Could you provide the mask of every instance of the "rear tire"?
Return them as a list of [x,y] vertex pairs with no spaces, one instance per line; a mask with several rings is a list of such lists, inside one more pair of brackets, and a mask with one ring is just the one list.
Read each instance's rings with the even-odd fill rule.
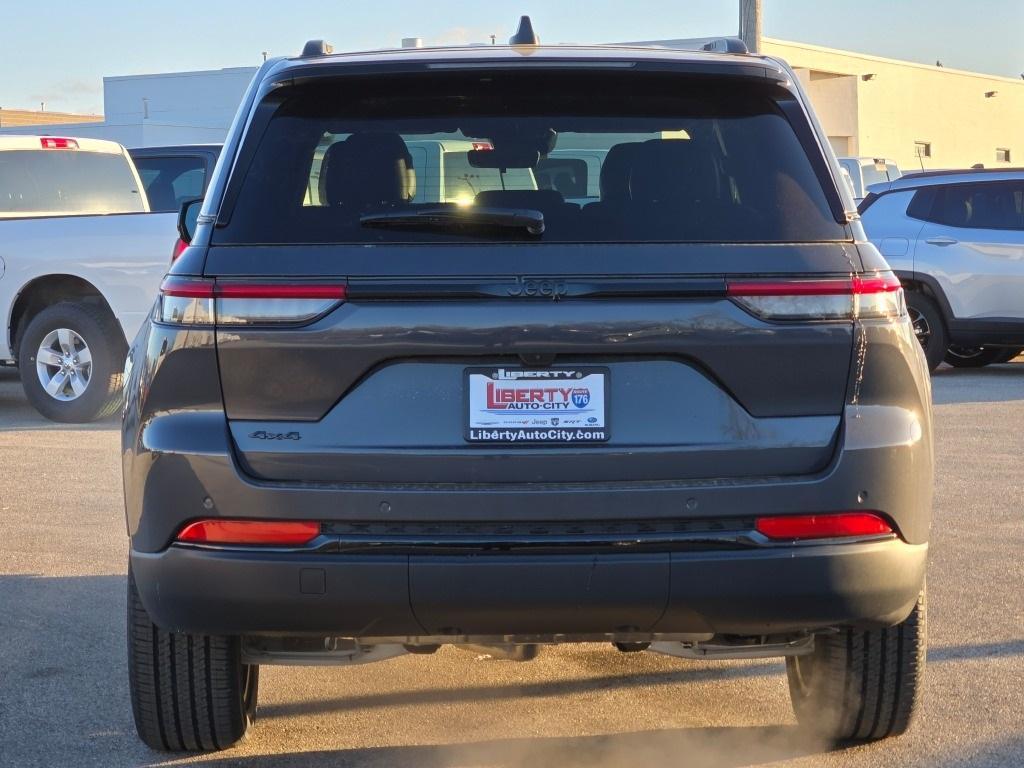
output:
[[1009,362],[1018,356],[1022,350],[1017,348],[993,347],[983,347],[975,348],[950,345],[945,357],[945,362],[955,367],[966,368],[974,368],[986,366],[992,364],[1000,364]]
[[899,735],[907,730],[920,703],[926,655],[926,599],[923,590],[909,618],[894,627],[867,631],[843,630],[837,634],[818,636],[812,654],[787,658],[787,674],[794,711],[801,726],[827,739],[837,741],[871,741]]
[[[18,359],[20,378],[27,399],[40,414],[53,421],[68,423],[85,423],[108,417],[116,412],[121,402],[123,370],[127,349],[120,326],[110,313],[99,307],[84,303],[62,302],[46,308],[31,319],[18,340]],[[91,361],[81,374],[85,390],[74,396],[69,385],[62,388],[63,392],[60,396],[48,394],[38,371],[39,353],[55,354],[60,352],[55,343],[46,343],[56,333],[69,334],[78,341],[77,347],[89,353]],[[60,369],[55,365],[47,371],[55,373]]]
[[242,664],[239,638],[167,632],[154,625],[139,598],[133,575],[128,571],[128,645],[129,683],[133,714],[138,735],[148,747],[162,751],[208,751],[226,749],[241,740],[256,716],[259,666]]
[[906,292],[906,302],[916,337],[921,344],[928,362],[929,371],[933,371],[942,363],[948,348],[948,338],[943,319],[937,305],[930,299],[918,291],[911,290]]

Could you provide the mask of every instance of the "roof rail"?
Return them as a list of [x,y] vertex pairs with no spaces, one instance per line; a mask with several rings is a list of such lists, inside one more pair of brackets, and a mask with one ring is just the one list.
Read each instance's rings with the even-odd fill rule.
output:
[[333,53],[334,49],[332,45],[321,39],[307,41],[302,50],[301,57],[312,57],[325,55]]
[[706,37],[698,38],[638,41],[615,43],[617,45],[666,48],[680,50],[703,51],[733,54],[748,54],[749,50],[741,39],[733,37]]
[[724,37],[707,41],[702,47],[702,50],[713,52],[735,54],[747,54],[749,51],[746,45],[741,39],[733,37]]

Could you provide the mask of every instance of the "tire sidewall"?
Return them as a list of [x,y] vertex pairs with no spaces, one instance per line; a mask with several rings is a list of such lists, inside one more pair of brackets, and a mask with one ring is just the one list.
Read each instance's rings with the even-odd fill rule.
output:
[[967,357],[956,355],[951,347],[945,356],[945,361],[953,367],[964,368],[977,368],[1008,361],[1013,358],[1007,357],[1009,351],[1002,348],[981,347],[975,355]]
[[930,335],[927,346],[923,346],[928,365],[930,371],[934,371],[944,360],[948,347],[948,337],[943,318],[936,304],[930,299],[917,291],[908,291],[906,298],[907,305],[920,313],[929,325]]
[[[36,410],[50,420],[68,423],[81,423],[93,421],[102,415],[111,397],[111,387],[124,362],[118,360],[118,349],[124,346],[99,319],[96,311],[76,303],[60,303],[43,310],[30,321],[21,335],[18,346],[19,371],[26,397]],[[36,369],[36,355],[44,336],[59,328],[68,328],[78,334],[89,348],[92,358],[92,372],[85,392],[73,401],[59,401],[48,394],[39,380]]]

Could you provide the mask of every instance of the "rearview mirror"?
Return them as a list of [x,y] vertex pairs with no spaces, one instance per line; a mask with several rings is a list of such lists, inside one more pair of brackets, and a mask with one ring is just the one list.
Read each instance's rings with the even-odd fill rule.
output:
[[191,243],[196,231],[198,217],[202,206],[203,198],[195,198],[183,202],[179,212],[177,228],[180,239],[187,244]]

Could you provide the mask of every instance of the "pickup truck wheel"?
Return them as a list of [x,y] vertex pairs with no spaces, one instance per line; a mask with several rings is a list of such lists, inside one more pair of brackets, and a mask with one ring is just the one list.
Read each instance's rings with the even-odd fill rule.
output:
[[130,697],[137,733],[148,747],[162,751],[208,751],[226,749],[242,739],[255,717],[257,701],[259,666],[242,664],[239,638],[233,637],[198,635],[168,632],[154,625],[139,598],[133,576],[129,570],[127,624]]
[[939,310],[935,303],[920,292],[911,290],[906,292],[906,299],[908,311],[913,327],[915,335],[923,347],[928,363],[929,370],[933,371],[942,363],[948,347],[948,339],[944,323]]
[[28,401],[46,418],[57,422],[79,423],[92,421],[112,415],[120,403],[122,375],[126,349],[121,330],[114,318],[100,308],[88,304],[64,302],[49,307],[33,317],[20,337],[18,345],[19,366],[22,384]]
[[836,634],[818,636],[812,654],[787,658],[787,673],[792,703],[799,724],[818,735],[834,741],[869,741],[902,734],[909,726],[920,701],[926,657],[926,599],[922,590],[914,609],[906,620],[893,627],[864,631],[845,629]]

